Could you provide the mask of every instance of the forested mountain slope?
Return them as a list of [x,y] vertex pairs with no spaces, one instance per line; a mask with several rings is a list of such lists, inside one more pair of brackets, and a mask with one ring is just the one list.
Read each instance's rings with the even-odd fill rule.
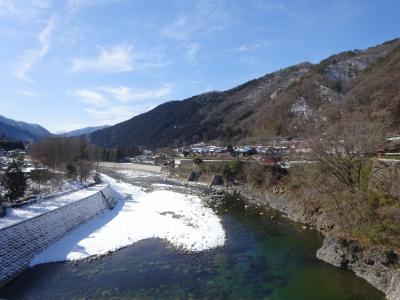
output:
[[0,115],[0,135],[12,139],[26,141],[31,140],[36,141],[42,138],[48,137],[52,135],[50,132],[41,126],[36,124],[32,124],[24,122],[12,120]]
[[262,142],[276,135],[285,136],[301,136],[306,137],[322,131],[343,118],[349,118],[353,113],[362,114],[367,118],[383,124],[388,132],[396,132],[400,121],[400,40],[396,39],[375,47],[364,50],[347,51],[330,57],[317,64],[303,63],[280,70],[223,92],[211,92],[198,95],[182,101],[173,101],[162,104],[150,111],[134,117],[126,121],[91,134],[91,140],[97,144],[109,147],[120,147],[145,146],[150,147],[179,146],[196,142],[218,140],[229,142]]

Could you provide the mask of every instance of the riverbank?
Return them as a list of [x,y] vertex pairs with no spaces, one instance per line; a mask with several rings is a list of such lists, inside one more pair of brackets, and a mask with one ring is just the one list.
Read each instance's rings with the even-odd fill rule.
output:
[[315,228],[324,235],[324,241],[322,246],[316,253],[317,258],[335,266],[352,272],[369,282],[371,285],[385,293],[388,300],[400,300],[400,271],[398,263],[398,254],[393,251],[376,247],[369,247],[356,240],[348,239],[339,236],[332,233],[332,229],[334,225],[328,217],[320,210],[309,209],[300,203],[292,200],[289,196],[279,192],[274,193],[252,189],[245,185],[238,185],[227,187],[213,187],[214,191],[219,192],[223,191],[232,195],[241,196],[250,205],[261,207],[270,207],[281,212],[290,219],[304,224],[311,228]]
[[[314,254],[322,242],[322,236],[315,230],[305,230],[301,224],[293,222],[274,209],[265,209],[256,205],[249,207],[241,197],[231,197],[223,191],[213,191],[206,184],[182,182],[163,175],[154,175],[143,172],[120,172],[113,169],[108,172],[125,190],[120,194],[131,197],[120,200],[114,210],[100,216],[92,222],[102,225],[94,230],[90,222],[83,226],[87,233],[70,245],[61,249],[72,254],[82,255],[91,254],[95,247],[91,246],[102,240],[105,248],[113,246],[115,240],[132,238],[150,230],[166,231],[170,222],[175,222],[170,237],[196,242],[187,244],[188,247],[200,246],[216,241],[209,234],[216,231],[205,228],[213,222],[204,219],[205,212],[194,204],[184,204],[176,194],[184,195],[186,203],[193,198],[201,200],[202,205],[218,217],[225,233],[224,247],[214,247],[198,251],[186,250],[164,237],[159,235],[131,243],[117,251],[98,256],[90,256],[78,262],[54,263],[36,265],[0,290],[0,298],[19,299],[23,298],[38,299],[58,298],[60,294],[68,298],[87,298],[106,299],[115,298],[210,299],[282,299],[317,300],[321,299],[344,300],[364,299],[383,300],[384,295],[363,280],[349,273],[319,261]],[[190,215],[182,211],[188,205],[194,208],[198,223]],[[153,215],[143,219],[143,206],[149,207]],[[150,217],[164,222],[149,222]],[[142,228],[134,225],[143,220]],[[179,230],[187,225],[187,232]],[[125,216],[122,223],[118,216]],[[114,216],[105,220],[110,213]]]
[[[272,208],[281,212],[290,219],[303,224],[310,228],[314,228],[323,234],[325,238],[322,246],[316,253],[316,257],[335,266],[352,272],[366,280],[373,286],[386,294],[388,300],[400,300],[400,269],[397,248],[392,248],[386,244],[384,248],[381,243],[369,244],[362,240],[350,230],[343,230],[336,217],[323,201],[315,201],[316,194],[311,192],[311,189],[307,190],[302,182],[290,176],[284,176],[268,185],[259,180],[262,169],[250,175],[254,184],[246,183],[246,175],[242,170],[237,173],[241,182],[234,180],[222,187],[213,187],[215,194],[225,192],[236,196],[240,195],[250,206]],[[183,168],[171,172],[172,177],[185,181],[188,170]],[[207,171],[205,178],[202,174],[199,180],[203,182],[210,182],[210,175]],[[293,186],[297,185],[297,191],[293,192]],[[218,171],[223,173],[226,168],[222,168]],[[296,193],[305,193],[300,197]]]

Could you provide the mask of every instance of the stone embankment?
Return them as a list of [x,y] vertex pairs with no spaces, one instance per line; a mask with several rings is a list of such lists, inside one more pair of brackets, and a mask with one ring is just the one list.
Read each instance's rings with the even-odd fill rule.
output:
[[[74,196],[74,193],[70,195],[71,198],[75,197],[74,201],[67,202],[61,206],[55,206],[50,210],[43,210],[41,213],[29,218],[21,218],[6,225],[0,227],[0,286],[4,284],[28,268],[30,262],[34,256],[56,241],[60,239],[74,229],[106,210],[114,207],[115,203],[112,190],[109,185],[99,185],[95,191],[89,195],[79,191]],[[83,195],[83,198],[79,198],[78,195]]]
[[[240,187],[236,187],[224,188],[225,191],[241,195],[248,202],[255,205],[264,205],[279,210],[292,220],[303,223],[315,228],[324,234],[324,241],[322,246],[317,252],[317,257],[337,267],[352,271],[358,276],[366,280],[372,285],[385,293],[388,300],[400,300],[400,283],[399,254],[393,251],[363,246],[360,242],[333,237],[330,233],[333,226],[331,222],[321,210],[315,211],[309,209],[300,203],[290,200],[284,193],[278,192],[275,193],[262,191],[262,192],[253,190],[241,185]],[[221,186],[214,189],[220,190]]]

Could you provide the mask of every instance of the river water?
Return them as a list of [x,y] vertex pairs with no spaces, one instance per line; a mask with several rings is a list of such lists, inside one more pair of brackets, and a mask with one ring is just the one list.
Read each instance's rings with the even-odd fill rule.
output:
[[322,236],[316,231],[303,229],[302,226],[283,217],[276,211],[271,210],[262,215],[255,209],[243,210],[243,203],[238,202],[218,209],[226,234],[226,243],[224,247],[194,254],[180,252],[163,240],[155,239],[142,240],[133,245],[91,262],[78,262],[52,263],[36,266],[21,275],[0,290],[0,298],[13,299],[243,299],[336,300],[365,300],[384,299],[384,295],[350,272],[338,269],[316,259],[315,252],[322,243]]

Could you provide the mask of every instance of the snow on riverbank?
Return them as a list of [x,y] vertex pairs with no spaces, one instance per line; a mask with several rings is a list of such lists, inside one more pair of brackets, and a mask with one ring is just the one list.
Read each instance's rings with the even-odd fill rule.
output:
[[118,173],[129,178],[140,178],[152,176],[159,175],[157,174],[156,174],[144,171],[130,170],[118,170],[117,173]]
[[95,255],[101,255],[132,244],[140,240],[151,238],[158,238],[165,239],[177,248],[196,252],[223,246],[225,242],[225,233],[219,218],[211,209],[204,206],[200,198],[166,190],[159,190],[149,193],[144,192],[140,188],[127,183],[119,182],[108,176],[102,175],[103,179],[110,183],[111,187],[118,193],[119,201],[114,210],[106,212],[85,224],[51,246],[32,260],[31,266],[43,263],[59,261],[83,259]]
[[55,196],[37,200],[35,203],[18,208],[8,208],[7,211],[6,217],[0,218],[0,230],[7,227],[29,219],[46,213],[75,202],[92,195],[96,193],[104,187],[104,185],[95,185],[97,186],[90,187],[76,191],[72,191],[64,195],[55,195]]

